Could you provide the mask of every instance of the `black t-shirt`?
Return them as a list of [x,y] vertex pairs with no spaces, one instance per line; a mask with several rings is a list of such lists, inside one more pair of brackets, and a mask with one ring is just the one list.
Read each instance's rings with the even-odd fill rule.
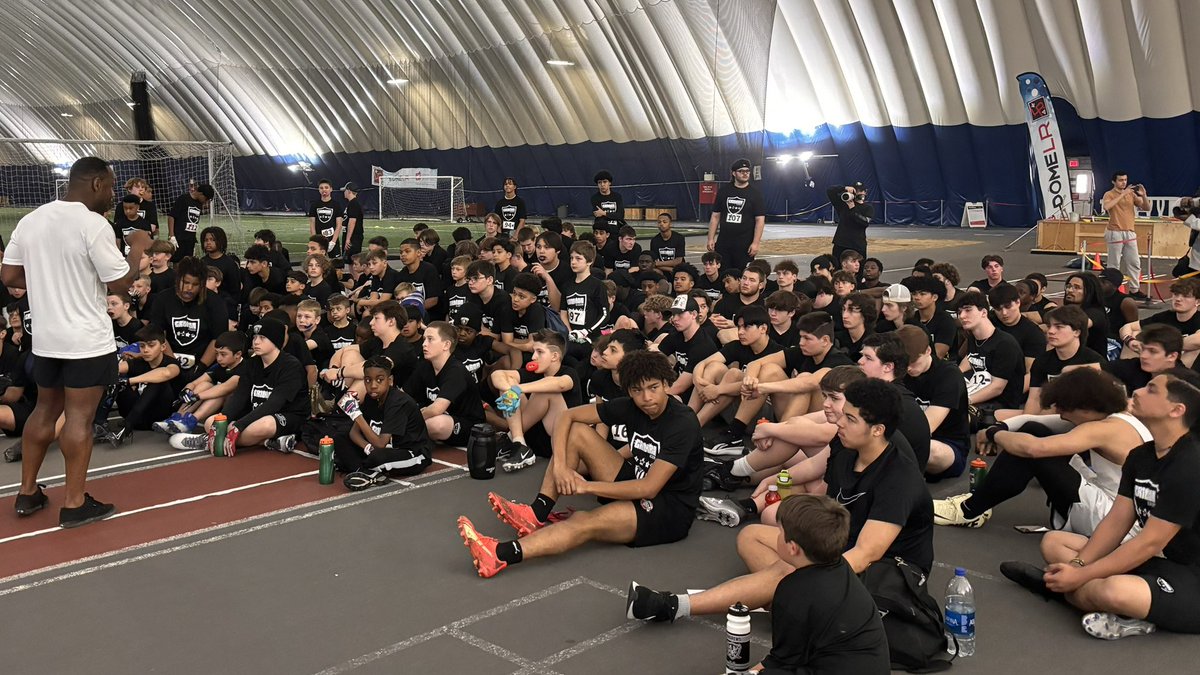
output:
[[1087,329],[1084,341],[1087,347],[1102,355],[1107,355],[1107,343],[1109,327],[1107,315],[1103,307],[1099,306],[1083,308],[1093,325]]
[[499,290],[511,293],[513,286],[513,282],[517,273],[516,269],[510,265],[507,269],[501,270],[497,267],[497,271],[494,280],[494,287]]
[[307,215],[311,218],[315,218],[315,228],[317,233],[329,240],[331,251],[337,243],[333,241],[333,236],[336,230],[337,219],[343,217],[343,208],[337,201],[332,198],[328,201],[315,200],[311,203]]
[[330,341],[332,348],[336,351],[355,343],[356,331],[356,324],[352,321],[348,321],[346,326],[339,328],[333,325],[331,321],[322,323],[323,331]]
[[224,368],[215,362],[207,372],[208,377],[214,385],[225,383],[235,376],[244,377],[248,370],[248,361],[244,358],[230,368]]
[[761,352],[755,353],[750,346],[743,345],[740,341],[735,340],[720,347],[719,351],[725,359],[725,363],[731,365],[736,363],[743,368],[750,363],[756,360],[773,354],[784,349],[778,344],[769,340]]
[[901,395],[901,410],[900,421],[896,431],[907,440],[919,467],[922,472],[925,470],[930,452],[930,441],[931,437],[928,421],[914,394],[900,383],[895,383],[897,389]]
[[597,246],[597,258],[593,264],[593,268],[608,269],[614,268],[614,261],[619,254],[619,248],[615,235],[610,237],[603,246]]
[[1142,327],[1153,324],[1164,324],[1172,326],[1180,330],[1183,336],[1186,337],[1200,331],[1200,311],[1194,312],[1191,318],[1185,321],[1180,321],[1174,311],[1168,310],[1156,313],[1140,321]]
[[463,304],[469,300],[472,296],[467,284],[463,283],[462,285],[448,284],[442,292],[442,301],[440,305],[448,317],[458,310]]
[[368,283],[368,288],[361,297],[365,298],[377,293],[382,294],[388,294],[394,296],[396,287],[400,282],[397,270],[388,266],[381,276],[370,275],[367,277]]
[[[1105,337],[1120,341],[1119,329],[1127,322],[1121,309],[1121,305],[1128,296],[1118,291],[1116,291],[1101,300],[1109,327]],[[1174,314],[1172,311],[1167,313]]]
[[512,313],[512,331],[515,338],[520,339],[526,339],[546,327],[546,309],[538,303],[532,303],[526,310],[523,315]]
[[723,294],[724,288],[723,278],[720,274],[715,280],[710,280],[705,274],[701,273],[696,281],[695,288],[702,290],[709,296],[710,307],[721,299]]
[[714,353],[718,350],[717,345],[702,330],[697,330],[691,340],[686,340],[683,334],[677,331],[673,331],[667,334],[659,345],[659,351],[665,355],[675,359],[674,368],[677,375],[693,372],[695,365]]
[[651,256],[656,262],[669,262],[675,259],[686,257],[686,247],[685,238],[681,235],[672,232],[670,239],[664,239],[661,234],[656,234],[650,239],[649,248]]
[[439,372],[435,372],[433,362],[423,359],[417,364],[413,373],[404,386],[404,390],[423,408],[432,404],[441,397],[451,402],[445,413],[458,420],[474,423],[484,420],[482,404],[478,390],[466,368],[460,361],[450,358]]
[[205,266],[221,270],[222,280],[219,286],[219,292],[231,298],[236,298],[240,297],[242,275],[238,259],[234,255],[222,254],[219,258],[213,258],[206,255],[201,258]]
[[703,473],[703,442],[699,422],[694,412],[685,405],[672,397],[668,397],[666,408],[657,418],[651,419],[626,396],[597,404],[597,412],[600,420],[611,428],[617,425],[624,425],[628,436],[635,478],[642,479],[658,459],[675,466],[676,470],[659,492],[659,496],[672,496],[693,509],[699,504]]
[[[548,274],[564,298],[563,291],[564,287],[569,281],[573,281],[574,275],[567,264],[560,260],[557,266],[554,270],[546,270]],[[538,298],[543,306],[555,310],[562,309],[559,307],[551,307],[550,302],[548,289],[544,287],[539,291]]]
[[559,288],[562,295],[563,307],[566,311],[570,329],[575,330],[581,329],[591,331],[597,330],[603,323],[608,309],[607,293],[602,281],[591,275],[579,282],[572,279]]
[[907,320],[907,324],[919,326],[926,331],[932,338],[935,344],[943,344],[949,347],[954,344],[958,328],[954,320],[947,313],[935,309],[932,318],[927,322],[921,320],[919,314],[914,313],[913,317]]
[[[583,404],[583,387],[580,376],[577,370],[571,367],[560,364],[559,371],[552,377],[569,377],[572,384],[571,389],[561,393],[567,409]],[[538,373],[531,373],[523,368],[518,370],[520,384],[526,384],[536,381],[540,381],[545,375]]]
[[873,598],[843,557],[834,563],[799,568],[778,582],[772,601],[772,648],[762,662],[765,670],[793,673],[858,674],[890,672],[890,655],[885,631]]
[[[440,298],[442,291],[442,280],[436,269],[430,262],[420,262],[415,272],[410,272],[406,266],[394,271],[397,284],[406,282],[412,284],[415,290],[419,291],[425,299]],[[391,287],[394,291],[395,284]]]
[[511,200],[501,196],[495,206],[495,213],[500,216],[500,236],[511,238],[515,237],[519,222],[527,217],[525,201],[520,197],[515,195]]
[[361,249],[364,236],[364,212],[360,201],[357,197],[347,201],[343,215],[344,231],[348,232],[350,227],[350,219],[355,220],[354,230],[350,237],[350,248]]
[[300,339],[304,340],[307,346],[308,341],[315,343],[315,347],[309,347],[309,351],[314,363],[319,369],[323,369],[329,366],[329,362],[335,350],[331,340],[325,329],[325,324],[321,323],[316,326],[308,338],[304,338],[303,334],[297,328],[297,333]]
[[638,265],[638,260],[641,256],[643,252],[642,247],[637,243],[627,252],[621,252],[619,246],[614,250],[614,254],[612,258],[606,260],[606,266],[616,270],[622,270],[626,271]]
[[968,401],[966,382],[958,368],[951,362],[933,358],[930,368],[918,377],[906,377],[904,384],[914,395],[917,403],[923,411],[930,406],[944,407],[949,411],[937,429],[931,430],[932,439],[961,443],[965,448],[969,440]]
[[479,384],[483,367],[487,364],[489,357],[492,352],[493,338],[483,335],[476,335],[474,341],[469,345],[458,343],[451,357],[464,364],[474,383]]
[[997,404],[1003,408],[1022,408],[1025,369],[1023,353],[1015,338],[997,328],[990,337],[982,342],[977,341],[971,334],[967,335],[967,362],[973,371],[967,374],[967,388],[969,394],[990,384],[994,378],[1002,378],[1006,380],[1006,385],[999,395],[987,402]]
[[608,227],[611,237],[616,237],[619,221],[624,220],[624,206],[621,194],[610,190],[609,195],[603,195],[598,191],[591,196],[590,201],[593,213],[598,207],[604,210],[605,216],[601,218],[596,218],[596,222],[603,222]]
[[[164,368],[173,365],[178,367],[180,364],[176,358],[163,354],[157,366],[152,366],[145,359],[137,358],[127,362],[127,377],[131,378],[140,376],[159,368]],[[138,394],[143,392],[148,384],[140,383],[132,386]]]
[[304,296],[316,301],[324,308],[328,308],[328,299],[333,294],[333,290],[327,281],[323,280],[315,286],[306,283],[302,292]]
[[861,359],[863,343],[871,333],[865,330],[860,336],[858,340],[854,340],[848,331],[843,329],[835,331],[834,340],[835,346],[839,349],[844,351],[852,362],[856,363],[860,357]]
[[722,249],[732,246],[748,246],[753,239],[757,216],[765,216],[765,203],[761,192],[752,183],[740,189],[730,182],[724,185],[718,190],[713,207],[713,213],[720,214],[717,235],[718,247]]
[[162,272],[149,272],[149,276],[151,287],[150,294],[155,295],[175,288],[177,277],[176,271],[173,268],[169,267]]
[[394,386],[388,392],[382,405],[375,398],[367,397],[360,406],[360,411],[371,430],[377,435],[387,434],[391,436],[389,446],[393,448],[411,450],[429,458],[434,445],[428,435],[427,428],[419,407],[412,397],[399,388]]
[[169,345],[176,354],[190,354],[199,359],[207,349],[211,341],[228,330],[228,320],[226,304],[219,297],[213,296],[207,297],[203,303],[194,300],[185,304],[172,289],[158,294],[151,306],[148,322],[164,331]]
[[123,202],[118,200],[115,205],[113,224],[115,229],[124,235],[130,234],[129,229],[141,229],[149,234],[158,226],[158,217],[156,205],[153,201],[141,200],[136,218],[132,220],[126,218],[124,213]]
[[1162,553],[1167,560],[1200,569],[1200,492],[1195,488],[1200,481],[1200,445],[1194,435],[1188,434],[1178,440],[1164,457],[1158,458],[1153,440],[1132,450],[1124,463],[1118,494],[1133,500],[1137,523],[1144,527],[1150,516],[1178,525],[1181,529],[1164,547]]
[[827,494],[833,497],[850,512],[850,531],[847,548],[853,548],[866,522],[874,520],[900,526],[901,530],[883,556],[898,557],[928,573],[933,562],[933,514],[932,501],[923,476],[912,454],[899,448],[895,442],[889,444],[885,451],[860,474],[853,471],[859,454],[843,446],[835,437],[830,444],[831,451],[826,472]]
[[855,361],[850,358],[845,352],[832,348],[825,354],[820,363],[817,363],[813,357],[805,356],[798,346],[783,349],[785,362],[784,371],[790,373],[813,373],[822,368],[832,368],[844,365],[855,365]]
[[1081,345],[1074,355],[1067,359],[1061,359],[1054,348],[1045,352],[1034,361],[1030,369],[1030,387],[1044,387],[1049,381],[1058,377],[1067,366],[1104,363],[1104,359],[1093,351]]
[[1012,326],[1006,325],[993,316],[993,323],[996,328],[1014,337],[1019,345],[1024,357],[1037,359],[1046,353],[1047,344],[1044,332],[1039,326],[1023,315],[1018,322]]
[[726,295],[720,299],[712,309],[712,314],[720,315],[734,322],[737,312],[746,307],[753,305],[764,306],[765,300],[764,296],[761,292],[752,302],[748,303],[744,302],[743,296],[739,293]]
[[1102,363],[1102,368],[1119,379],[1126,386],[1127,396],[1132,396],[1133,392],[1147,385],[1154,375],[1145,371],[1141,367],[1140,357],[1133,358],[1121,359]]
[[189,193],[185,193],[176,199],[171,209],[170,215],[174,223],[174,236],[180,241],[196,242],[198,228],[203,210],[203,205],[197,200],[191,197]]
[[125,326],[121,326],[113,319],[112,324],[117,348],[120,349],[124,347],[138,342],[137,334],[144,326],[143,322],[133,317]]
[[588,380],[587,390],[585,393],[588,398],[593,398],[598,397],[605,400],[613,400],[627,395],[624,389],[615,382],[612,371],[601,369],[596,369],[591,375]]
[[423,362],[418,351],[401,336],[397,336],[386,348],[378,337],[372,337],[360,345],[360,353],[365,360],[380,353],[390,359],[393,365],[393,380],[396,385],[404,388],[411,374],[419,361]]
[[239,380],[237,392],[226,400],[223,411],[239,429],[244,430],[256,420],[270,415],[283,414],[304,419],[311,413],[303,366],[291,355],[282,351],[270,366],[264,366],[260,357],[245,358],[246,372]]
[[510,296],[504,291],[493,289],[491,300],[485,303],[479,295],[469,294],[468,300],[482,307],[482,326],[497,335],[513,332],[512,321],[513,313]]
[[788,329],[782,333],[778,333],[772,325],[770,329],[770,338],[784,347],[798,346],[799,340],[799,333],[797,320],[793,320]]

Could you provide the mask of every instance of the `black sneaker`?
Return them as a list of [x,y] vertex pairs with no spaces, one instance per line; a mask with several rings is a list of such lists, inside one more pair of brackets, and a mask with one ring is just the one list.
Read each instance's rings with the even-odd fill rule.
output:
[[108,518],[116,512],[116,508],[113,504],[109,504],[97,501],[85,492],[84,502],[81,506],[73,508],[60,508],[60,528],[72,528],[77,527]]
[[93,441],[96,442],[106,441],[108,439],[110,432],[108,427],[106,424],[94,423],[93,428]]
[[106,439],[113,448],[119,448],[123,443],[131,438],[134,432],[127,427],[123,426],[115,431],[108,433]]
[[732,463],[723,463],[708,468],[703,477],[703,491],[717,491],[732,492],[750,484],[750,477],[744,477],[734,476],[731,472]]
[[21,460],[23,456],[22,447],[22,443],[19,439],[15,444],[5,450],[3,454],[4,461],[8,463],[16,462]]
[[389,479],[386,473],[379,469],[370,469],[351,472],[345,475],[343,481],[345,487],[352,491],[359,491],[377,485],[381,485],[387,483]]
[[17,515],[23,517],[28,516],[44,508],[48,504],[48,499],[43,491],[44,485],[38,484],[35,493],[31,495],[17,494],[14,506]]
[[1048,601],[1054,599],[1063,597],[1061,595],[1050,590],[1045,583],[1043,569],[1029,563],[1018,561],[1007,561],[1001,563],[1000,568],[1002,575],[1015,583]]
[[635,581],[631,581],[627,594],[627,618],[658,622],[675,620],[678,607],[678,598],[673,594],[653,590],[640,585]]
[[529,447],[522,443],[513,442],[508,457],[500,462],[502,470],[507,473],[515,472],[534,465],[537,459],[536,455]]
[[743,436],[733,434],[728,428],[719,432],[710,443],[705,444],[704,450],[708,455],[718,457],[741,457],[744,453],[745,442]]

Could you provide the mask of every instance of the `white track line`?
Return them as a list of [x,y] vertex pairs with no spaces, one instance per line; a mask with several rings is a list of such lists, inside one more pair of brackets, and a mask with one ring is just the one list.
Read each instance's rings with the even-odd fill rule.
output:
[[[310,471],[222,490],[151,505],[128,511],[119,512],[105,520],[113,520],[141,513],[196,502],[207,498],[222,496],[290,480],[316,475],[319,471]],[[54,527],[29,532],[0,539],[0,544],[34,537],[61,531],[62,527]]]
[[[205,450],[176,452],[170,455],[151,457],[110,465],[89,468],[88,476],[99,473],[106,473],[110,470],[156,462],[163,462],[169,459],[204,454]],[[39,482],[48,483],[65,479],[65,474],[39,478]],[[20,487],[21,483],[18,483],[0,486],[0,493]]]
[[448,467],[459,469],[465,471],[469,469],[464,465],[447,462],[436,458],[432,458],[432,462]]
[[[96,555],[10,576],[0,580],[2,584],[89,562],[118,556],[240,525],[254,521],[265,520],[258,524],[227,531],[205,538],[106,562],[18,585],[0,589],[0,597],[40,587],[176,552],[182,551],[326,514],[354,506],[392,497],[427,487],[465,478],[466,474],[455,474],[450,476],[423,482],[410,487],[390,490],[385,486],[363,493],[344,493],[311,503],[283,509],[164,538]],[[335,501],[340,503],[318,509],[299,513],[276,520],[269,519],[283,514]]]

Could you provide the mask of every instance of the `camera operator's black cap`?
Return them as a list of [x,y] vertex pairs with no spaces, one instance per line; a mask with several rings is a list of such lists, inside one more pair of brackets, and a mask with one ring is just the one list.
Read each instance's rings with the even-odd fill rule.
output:
[[863,183],[861,182],[856,182],[851,185],[857,190],[861,190],[865,187]]
[[749,160],[742,158],[735,161],[731,167],[730,171],[733,172],[737,171],[740,169],[750,169],[752,166]]

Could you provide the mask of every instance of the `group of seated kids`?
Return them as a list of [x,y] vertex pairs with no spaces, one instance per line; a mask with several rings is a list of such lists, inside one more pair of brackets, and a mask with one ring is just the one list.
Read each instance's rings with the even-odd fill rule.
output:
[[[509,533],[493,538],[463,515],[456,526],[479,575],[491,578],[511,566],[597,541],[647,547],[682,540],[698,518],[731,527],[748,573],[689,596],[631,583],[625,605],[629,618],[668,622],[691,615],[722,614],[736,602],[773,611],[774,646],[761,667],[773,672],[886,672],[895,654],[873,600],[869,567],[895,559],[926,576],[933,566],[935,526],[984,527],[995,510],[1037,482],[1048,501],[1042,563],[1004,562],[1001,573],[1027,589],[1083,610],[1082,628],[1095,638],[1112,639],[1155,631],[1200,632],[1200,444],[1191,432],[1200,416],[1200,280],[1173,282],[1169,307],[1152,314],[1124,293],[1117,270],[1067,274],[1059,303],[1044,274],[1006,280],[1000,255],[982,257],[982,278],[966,286],[954,265],[921,258],[900,283],[882,283],[883,263],[853,250],[814,257],[805,276],[792,259],[728,269],[715,251],[689,263],[684,240],[665,213],[645,250],[624,221],[598,216],[589,233],[552,217],[535,225],[494,213],[485,217],[482,237],[462,226],[445,246],[437,232],[421,225],[398,245],[358,228],[359,251],[339,224],[330,238],[316,223],[302,258],[294,261],[266,229],[239,259],[227,251],[227,234],[215,226],[199,231],[200,255],[180,255],[168,240],[156,240],[131,291],[106,299],[119,345],[120,377],[96,410],[96,437],[118,448],[137,432],[162,432],[171,448],[232,456],[253,445],[288,453],[330,434],[345,486],[356,491],[428,469],[435,446],[467,446],[486,424],[501,435],[497,466],[509,473],[542,464],[542,483],[526,503],[489,492],[485,498]],[[29,378],[30,316],[22,290],[8,288],[0,354],[0,430],[16,438],[37,397]],[[934,500],[928,485],[962,477],[974,454],[990,458],[990,470],[972,492]],[[561,497],[595,495],[596,509],[554,511]],[[7,462],[20,459],[20,442],[5,452]]]

